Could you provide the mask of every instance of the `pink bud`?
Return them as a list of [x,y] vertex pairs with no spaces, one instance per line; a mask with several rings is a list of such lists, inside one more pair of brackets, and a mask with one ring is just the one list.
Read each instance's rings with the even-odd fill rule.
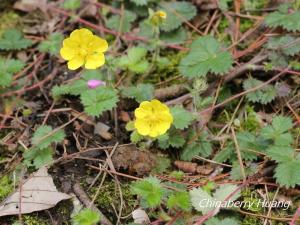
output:
[[87,83],[88,87],[92,89],[93,89],[99,86],[104,86],[106,83],[105,82],[100,80],[92,79],[93,80],[89,80]]

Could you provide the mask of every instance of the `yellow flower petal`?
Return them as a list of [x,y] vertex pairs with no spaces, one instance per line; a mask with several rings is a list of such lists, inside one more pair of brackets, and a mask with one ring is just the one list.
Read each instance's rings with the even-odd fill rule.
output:
[[168,107],[164,104],[157,100],[152,100],[151,102],[147,101],[142,102],[139,107],[135,111],[135,115],[136,119],[135,124],[135,129],[136,127],[138,133],[142,135],[148,135],[153,138],[163,134],[167,132],[167,131],[170,127],[173,121],[173,117],[170,112]]
[[105,58],[103,54],[107,49],[108,47],[106,40],[100,38],[95,35],[89,30],[85,28],[80,29],[76,29],[71,33],[69,38],[66,38],[63,42],[63,48],[61,48],[60,53],[63,59],[69,60],[68,65],[68,69],[74,70],[78,68],[83,65],[88,69],[95,69],[101,66],[105,63]]
[[138,133],[145,136],[146,135],[148,135],[150,131],[150,127],[147,121],[145,120],[136,120],[134,124],[135,128],[137,129]]
[[63,42],[63,47],[74,48],[78,48],[80,43],[80,42],[70,38],[66,38]]
[[82,66],[84,63],[84,58],[80,57],[81,56],[77,56],[73,58],[68,62],[68,68],[71,70],[75,70]]
[[89,54],[86,58],[85,68],[88,69],[95,69],[103,65],[105,62],[104,54],[102,53],[95,53],[97,54],[90,55]]
[[94,51],[98,53],[103,53],[103,52],[107,51],[108,47],[108,45],[107,41],[94,35],[92,39],[90,44],[90,48]]
[[62,49],[61,47],[60,53],[61,57],[66,60],[70,60],[75,57],[76,51],[74,49],[67,47],[63,47]]
[[137,108],[134,113],[135,113],[135,117],[139,119],[142,119],[148,116],[149,114],[150,113],[146,110],[140,107],[141,108]]

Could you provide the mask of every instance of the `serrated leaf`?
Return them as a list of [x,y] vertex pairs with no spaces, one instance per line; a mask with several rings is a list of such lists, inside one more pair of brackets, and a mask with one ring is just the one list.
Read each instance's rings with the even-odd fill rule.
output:
[[105,111],[110,110],[114,107],[115,107],[118,101],[118,98],[117,91],[111,88],[107,87],[102,87],[95,89],[86,91],[82,93],[80,97],[81,101],[84,106],[84,111],[88,114],[92,116],[99,116]]
[[298,160],[294,159],[296,160],[280,163],[278,164],[275,170],[275,175],[277,183],[288,188],[294,188],[295,186],[300,184],[300,175],[299,171],[300,165],[300,160]]
[[6,87],[10,85],[12,83],[13,79],[12,77],[14,73],[16,73],[20,71],[25,65],[22,61],[18,60],[10,59],[6,59],[0,58],[0,87]]
[[192,44],[190,48],[190,52],[182,59],[179,66],[179,70],[183,76],[192,78],[197,77],[201,77],[206,76],[210,72],[217,74],[223,74],[229,71],[232,66],[233,61],[232,57],[230,53],[222,50],[219,42],[214,38],[210,36],[204,36],[196,39]]
[[289,4],[282,4],[279,9],[280,10],[269,14],[265,17],[265,23],[270,27],[279,27],[279,26],[289,31],[295,31],[300,30],[300,22],[299,24],[300,16],[300,11],[292,9],[291,5]]
[[[213,196],[216,199],[223,202],[225,200],[229,202],[234,201],[239,198],[241,193],[240,190],[236,191],[238,188],[238,186],[237,185],[229,184],[222,184],[224,185],[220,185],[218,189],[215,192]],[[228,198],[231,194],[232,196],[229,198]]]
[[184,129],[188,127],[194,119],[194,118],[193,114],[183,108],[184,107],[179,106],[175,106],[175,107],[170,108],[170,111],[173,117],[173,125],[178,129]]
[[273,118],[272,125],[271,125],[264,127],[261,131],[261,135],[265,138],[273,141],[275,145],[280,146],[287,146],[291,144],[293,140],[292,135],[287,131],[292,128],[292,122],[290,118],[288,117],[281,116],[277,116]]
[[147,0],[129,0],[134,3],[138,6],[142,6],[147,5]]
[[122,68],[126,69],[126,68],[133,72],[138,73],[142,73],[147,71],[149,67],[149,63],[146,59],[147,50],[145,48],[139,47],[133,47],[128,50],[128,54],[124,56],[120,57],[117,64]]
[[140,135],[137,131],[133,131],[130,136],[130,141],[135,144],[136,144],[140,141],[144,139],[144,136]]
[[182,28],[179,28],[170,32],[164,32],[160,34],[160,40],[166,43],[171,44],[179,44],[184,43],[187,38],[187,34],[185,30],[181,27]]
[[286,146],[272,146],[267,149],[267,155],[273,160],[280,163],[284,162],[288,162],[293,161],[294,157],[294,149],[290,147]]
[[[240,165],[238,162],[235,162],[230,172],[230,179],[235,180],[242,180],[243,178],[243,176]],[[255,164],[247,164],[247,166],[245,166],[244,170],[246,177],[250,176],[255,174],[257,167]]]
[[176,192],[170,195],[167,201],[167,204],[168,208],[176,208],[181,209],[185,211],[189,211],[191,207],[191,204],[189,194],[189,193],[185,191],[183,192]]
[[32,41],[27,39],[24,39],[22,33],[19,31],[15,29],[11,29],[6,31],[5,31],[1,39],[0,40],[0,49],[5,50],[18,50],[26,48],[32,45]]
[[58,54],[64,37],[63,36],[61,33],[52,33],[47,39],[47,40],[41,42],[38,47],[39,51],[49,53],[53,55],[54,55]]
[[194,157],[199,155],[204,157],[208,157],[212,152],[212,147],[210,142],[207,138],[208,136],[207,132],[202,132],[197,139],[193,142],[188,144],[184,149],[181,155],[181,159],[187,161],[191,161],[193,158]]
[[177,148],[181,147],[185,144],[185,140],[181,133],[176,130],[171,128],[168,132],[167,134],[162,135],[158,137],[158,143],[160,148],[165,149],[169,148],[171,146],[175,148]]
[[46,148],[52,144],[50,143],[56,143],[60,142],[64,139],[65,135],[63,130],[60,130],[53,132],[53,130],[51,126],[42,125],[44,126],[37,127],[39,128],[35,131],[31,140],[32,145],[40,149],[42,149]]
[[131,186],[131,190],[133,193],[138,195],[142,197],[142,199],[146,202],[147,206],[152,207],[158,206],[161,202],[163,194],[163,190],[161,186],[160,182],[157,178],[151,177],[138,181],[134,182]]
[[42,167],[47,164],[53,160],[53,151],[51,148],[47,147],[48,148],[36,148],[30,149],[26,151],[24,153],[23,152],[24,162],[27,167],[31,167],[32,166],[38,169]]
[[125,32],[125,33],[130,31],[131,29],[131,23],[135,21],[137,16],[136,15],[136,14],[130,11],[126,10],[124,12],[123,18],[121,21],[121,16],[119,15],[114,15],[109,18],[106,22],[106,26],[111,29],[118,31],[119,31],[120,26],[120,22],[122,21],[121,32]]
[[280,51],[286,55],[290,56],[294,56],[296,54],[300,52],[300,48],[299,41],[295,38],[291,36],[287,35],[279,37],[271,37],[268,41],[267,45],[266,46],[268,49]]
[[81,0],[64,0],[63,7],[63,8],[71,10],[75,10],[79,8],[80,8],[81,4]]
[[205,225],[240,225],[239,221],[235,220],[237,219],[232,218],[228,218],[222,219],[222,220],[215,217],[214,217],[212,218],[211,218],[205,222]]
[[98,224],[99,220],[100,222],[100,217],[99,213],[95,212],[88,208],[81,210],[78,214],[73,217],[72,222],[73,220],[73,225],[91,225]]
[[193,189],[189,192],[192,204],[192,205],[196,210],[205,214],[215,209],[212,205],[213,204],[205,204],[205,202],[214,202],[214,198],[201,188],[199,187],[200,188],[195,188]]
[[140,103],[140,102],[149,100],[153,99],[154,93],[154,86],[151,84],[138,84],[137,86],[127,87],[123,87],[121,88],[122,94],[126,97],[135,99],[136,101]]
[[196,14],[197,11],[195,6],[192,3],[184,1],[180,1],[182,2],[163,2],[159,4],[167,14],[167,18],[166,19],[162,25],[162,30],[166,31],[170,31],[175,29],[179,27],[184,21],[184,20],[188,21],[192,19]]
[[221,163],[228,161],[226,160],[232,161],[236,160],[236,155],[233,142],[229,142],[225,148],[224,148],[220,151],[214,156],[213,160]]
[[[256,102],[263,104],[266,104],[274,100],[277,95],[276,90],[273,85],[265,85],[264,87],[260,88],[260,89],[247,94],[246,97],[248,100],[255,103]],[[243,82],[243,86],[246,91],[254,88],[262,84],[263,82],[254,78],[249,78]]]

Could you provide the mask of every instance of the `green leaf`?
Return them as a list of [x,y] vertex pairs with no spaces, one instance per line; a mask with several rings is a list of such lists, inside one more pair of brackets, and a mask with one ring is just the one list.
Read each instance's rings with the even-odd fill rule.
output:
[[134,3],[138,6],[143,6],[147,5],[147,0],[129,0]]
[[228,218],[222,219],[222,220],[215,217],[211,218],[205,222],[205,225],[240,225],[240,224],[236,219],[232,218]]
[[181,209],[185,211],[189,211],[191,207],[191,201],[190,203],[189,193],[185,191],[183,192],[175,192],[172,194],[170,196],[167,201],[167,204],[168,208],[176,208]]
[[137,131],[133,131],[130,136],[130,141],[133,143],[137,144],[139,142],[144,139],[144,136],[140,135]]
[[263,128],[262,127],[261,133],[262,137],[273,141],[275,145],[280,146],[286,146],[290,145],[293,141],[292,135],[287,131],[292,128],[292,120],[288,117],[281,116],[277,116],[273,118],[272,125],[270,125]]
[[228,160],[232,162],[232,161],[236,160],[236,155],[234,146],[233,142],[229,142],[225,147],[214,156],[213,160],[221,163],[226,162]]
[[28,150],[23,153],[24,161],[25,165],[28,167],[32,167],[32,166],[38,169],[42,167],[47,164],[53,160],[53,152],[52,148],[48,147],[46,148],[33,148]]
[[300,48],[299,41],[295,38],[291,36],[287,35],[283,36],[277,37],[271,37],[266,45],[267,48],[273,50],[281,51],[284,54],[289,56],[293,56],[298,53],[300,52]]
[[216,204],[219,202],[223,203],[225,200],[228,202],[234,201],[240,197],[240,190],[236,190],[239,188],[238,187],[237,185],[228,184],[224,184],[219,186],[219,187],[212,196],[202,189],[201,187],[192,189],[190,192],[190,196],[192,204],[195,209],[203,214],[205,214],[215,209],[216,209]]
[[[235,180],[242,180],[243,178],[243,176],[239,162],[235,161],[237,162],[234,162],[232,169],[230,172],[230,179]],[[248,176],[254,175],[257,169],[257,167],[256,165],[251,163],[250,165],[248,164],[244,167],[245,175]]]
[[199,155],[204,157],[208,157],[212,152],[212,147],[210,141],[208,140],[208,136],[207,132],[202,132],[199,136],[194,142],[187,144],[187,145],[184,149],[181,155],[181,159],[187,161],[191,161],[193,158],[194,157]]
[[[234,201],[239,198],[241,193],[239,189],[239,191],[237,191],[238,187],[237,185],[229,184],[222,184],[224,185],[220,185],[218,189],[215,192],[213,196],[213,197],[219,201],[230,201],[228,202]],[[228,198],[231,194],[232,196],[229,198]],[[233,194],[235,191],[237,192],[234,194]]]
[[103,87],[95,89],[86,91],[80,96],[82,104],[84,105],[84,111],[88,114],[92,116],[99,116],[105,111],[110,110],[114,107],[115,107],[118,101],[118,98],[117,91],[111,88],[107,87]]
[[272,146],[267,149],[267,155],[273,160],[274,160],[279,163],[288,162],[293,161],[294,159],[294,149],[290,147],[286,146]]
[[279,7],[279,11],[274,12],[269,14],[265,17],[265,23],[270,27],[277,27],[279,26],[289,31],[296,31],[300,30],[300,22],[299,24],[300,18],[300,11],[292,9],[291,5],[289,4],[283,4]]
[[121,32],[124,33],[129,32],[131,29],[131,24],[136,20],[137,16],[136,14],[130,11],[126,10],[125,9],[123,17],[121,20],[121,16],[119,15],[114,15],[109,18],[106,22],[106,26],[111,29],[118,31],[119,31],[120,23],[122,21]]
[[50,143],[57,143],[63,141],[65,135],[63,130],[60,130],[53,132],[53,129],[49,126],[44,125],[42,126],[41,126],[35,131],[33,136],[31,140],[32,145],[40,149],[42,149],[46,148],[52,144]]
[[[277,95],[275,87],[271,85],[265,85],[264,87],[260,88],[260,89],[247,94],[246,97],[248,100],[255,103],[256,102],[263,104],[266,104],[274,100]],[[246,91],[251,89],[255,88],[263,83],[263,82],[254,78],[249,78],[243,82],[243,86]]]
[[266,144],[265,141],[259,138],[255,137],[255,135],[249,132],[245,131],[246,132],[239,132],[236,134],[237,140],[241,154],[242,159],[251,161],[256,159],[257,157],[257,153],[255,152],[264,152],[267,146],[267,142]]
[[147,53],[147,51],[145,48],[139,47],[133,47],[128,50],[128,54],[119,58],[118,62],[118,66],[119,66],[124,69],[127,69],[133,72],[138,73],[142,73],[147,71],[149,67],[149,63],[148,62],[145,58]]
[[44,41],[40,43],[38,47],[39,51],[49,53],[53,55],[57,55],[58,54],[64,37],[63,36],[61,33],[53,33]]
[[14,29],[10,29],[5,31],[1,39],[0,40],[0,49],[5,50],[18,50],[26,48],[32,45],[32,41],[27,39],[24,39],[22,33],[18,30]]
[[179,66],[179,70],[183,76],[193,78],[206,76],[210,72],[217,74],[223,74],[229,71],[232,66],[233,61],[232,57],[230,53],[222,50],[219,42],[214,38],[210,36],[204,36],[196,39],[192,44],[190,48],[190,52],[182,59]]
[[277,116],[273,118],[272,125],[275,131],[282,133],[286,132],[293,127],[293,125],[292,121],[290,117],[278,116]]
[[141,102],[153,99],[154,93],[154,86],[151,84],[138,84],[137,86],[127,87],[122,87],[121,89],[122,95],[123,95],[128,98],[132,98],[136,100],[137,102],[141,103]]
[[63,7],[63,8],[71,10],[75,10],[79,8],[80,8],[81,4],[81,0],[64,0]]
[[82,73],[81,77],[83,80],[88,81],[92,79],[103,80],[105,79],[105,76],[100,72],[102,71],[96,70],[86,70]]
[[131,186],[131,189],[132,193],[136,194],[141,197],[146,202],[147,206],[152,207],[158,206],[161,202],[163,194],[163,190],[161,186],[160,182],[157,178],[153,177],[151,177],[138,181],[134,182]]
[[187,34],[185,30],[181,27],[182,28],[179,28],[170,32],[164,32],[160,34],[160,40],[166,43],[171,44],[179,44],[184,43],[187,38]]
[[92,209],[87,208],[82,210],[78,213],[78,214],[74,216],[72,220],[73,220],[73,225],[93,225],[98,224],[98,223],[100,220],[100,216],[97,212],[90,210]]
[[227,11],[229,7],[229,3],[230,3],[234,0],[220,0],[218,6],[219,4],[219,8],[223,11]]
[[181,133],[179,132],[177,131],[179,130],[173,129],[171,128],[168,132],[167,134],[162,135],[158,137],[158,143],[160,148],[165,149],[169,148],[171,146],[175,148],[177,148],[181,147],[185,144],[185,140]]
[[170,109],[170,111],[173,117],[173,125],[178,129],[184,129],[188,127],[194,119],[194,117],[192,113],[186,110],[181,106],[175,106]]
[[213,202],[214,200],[214,199],[210,194],[205,191],[200,187],[199,188],[195,188],[193,189],[189,192],[192,205],[196,210],[205,214],[209,212],[214,209],[216,209],[210,204],[206,204],[206,202]]
[[195,6],[192,3],[184,1],[180,1],[182,2],[163,2],[159,4],[166,13],[167,14],[167,18],[166,19],[162,25],[162,30],[166,31],[170,31],[175,29],[179,27],[184,21],[184,20],[188,21],[192,19],[196,14],[197,11]]
[[22,61],[18,60],[10,59],[6,59],[0,58],[0,78],[1,76],[0,83],[0,87],[7,87],[12,83],[13,79],[13,74],[19,72],[25,65]]
[[300,175],[299,171],[300,165],[300,160],[298,159],[299,160],[293,159],[295,160],[281,163],[280,162],[277,166],[275,170],[275,174],[276,180],[279,184],[284,186],[288,188],[292,187],[293,188],[297,185],[299,185],[300,183]]

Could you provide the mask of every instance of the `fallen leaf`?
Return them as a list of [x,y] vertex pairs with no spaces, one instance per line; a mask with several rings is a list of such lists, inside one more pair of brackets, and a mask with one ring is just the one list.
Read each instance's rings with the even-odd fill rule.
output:
[[98,134],[99,135],[106,140],[111,140],[112,138],[112,134],[109,132],[110,128],[109,126],[101,122],[97,122],[99,123],[96,123],[94,130],[94,134]]
[[[43,210],[51,208],[61,201],[71,198],[71,196],[57,191],[52,178],[48,173],[46,168],[43,167],[35,173],[29,178],[24,182],[21,188],[21,193],[19,189],[11,195],[5,200],[0,204],[0,217],[10,215],[25,214]],[[20,194],[22,195],[20,199]]]

